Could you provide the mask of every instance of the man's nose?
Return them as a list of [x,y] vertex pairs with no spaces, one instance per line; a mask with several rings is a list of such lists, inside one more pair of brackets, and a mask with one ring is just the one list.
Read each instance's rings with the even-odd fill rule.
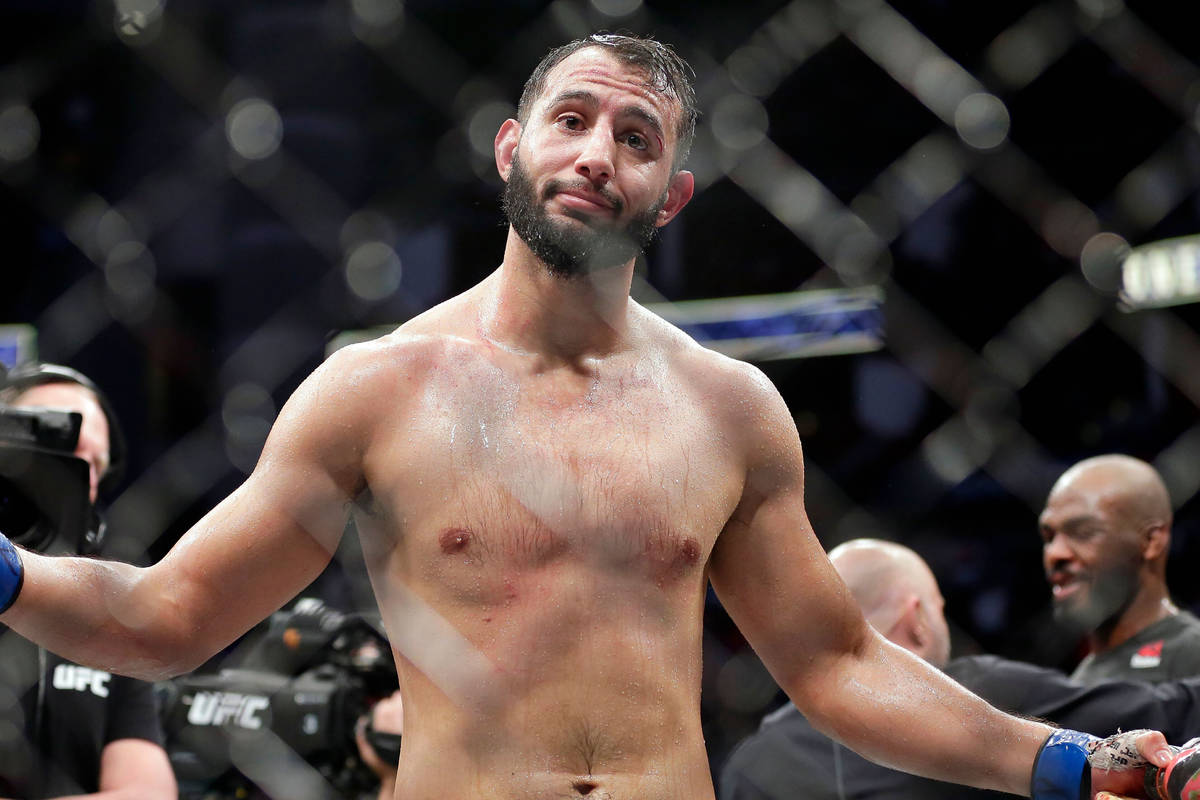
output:
[[1060,534],[1055,534],[1044,540],[1043,550],[1044,564],[1048,569],[1071,560],[1074,556],[1074,551],[1066,541],[1066,537]]
[[614,173],[613,152],[615,143],[610,133],[601,126],[596,126],[589,134],[583,143],[583,148],[576,160],[575,167],[577,173],[597,184],[605,183],[612,179]]

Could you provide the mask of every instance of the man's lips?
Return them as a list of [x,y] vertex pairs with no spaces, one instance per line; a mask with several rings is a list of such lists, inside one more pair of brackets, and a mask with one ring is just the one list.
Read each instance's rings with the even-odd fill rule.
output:
[[1061,584],[1052,586],[1052,596],[1057,600],[1067,599],[1077,593],[1080,589],[1081,584],[1077,583],[1066,584],[1066,585]]
[[589,194],[573,191],[561,191],[555,195],[555,199],[566,208],[576,210],[593,213],[600,212],[610,214],[614,212],[613,205],[599,195]]
[[1067,598],[1079,592],[1086,583],[1080,576],[1056,575],[1050,577],[1052,596],[1057,600]]

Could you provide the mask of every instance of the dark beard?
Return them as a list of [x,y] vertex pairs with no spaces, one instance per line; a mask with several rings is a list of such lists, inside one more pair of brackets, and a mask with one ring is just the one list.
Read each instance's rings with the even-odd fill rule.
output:
[[[561,278],[574,278],[597,270],[623,265],[638,255],[653,239],[658,229],[653,223],[666,200],[666,194],[652,207],[634,216],[623,230],[593,227],[585,217],[579,217],[585,224],[584,229],[555,223],[546,212],[544,202],[558,192],[571,187],[559,181],[550,181],[539,201],[531,181],[514,152],[512,166],[502,199],[504,213],[512,227],[539,260],[543,262],[551,273]],[[598,192],[612,205],[614,216],[619,215],[623,207],[619,199],[602,189]],[[589,190],[596,191],[588,181]]]
[[1094,579],[1088,589],[1088,596],[1081,602],[1060,602],[1053,605],[1054,618],[1065,627],[1073,631],[1089,634],[1104,629],[1111,628],[1133,601],[1138,589],[1138,576],[1135,569],[1109,569]]

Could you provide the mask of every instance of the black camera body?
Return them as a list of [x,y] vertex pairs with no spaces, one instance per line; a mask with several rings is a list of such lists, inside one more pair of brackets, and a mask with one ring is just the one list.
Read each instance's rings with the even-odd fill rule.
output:
[[288,797],[294,800],[327,797],[332,789],[342,798],[371,793],[378,780],[359,759],[354,726],[374,703],[393,692],[398,684],[391,652],[381,626],[370,617],[339,613],[308,597],[289,610],[275,613],[258,633],[249,655],[236,667],[182,676],[160,685],[168,753],[184,800],[213,800],[220,798]]
[[0,404],[0,528],[11,541],[30,550],[48,554],[87,554],[95,552],[98,545],[99,531],[89,497],[89,468],[86,462],[74,455],[82,418],[77,412],[15,408]]

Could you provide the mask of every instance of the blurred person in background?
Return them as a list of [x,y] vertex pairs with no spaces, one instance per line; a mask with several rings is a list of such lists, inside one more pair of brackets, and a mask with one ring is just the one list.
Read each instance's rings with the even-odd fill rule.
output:
[[1108,678],[1127,678],[1154,681],[1177,679],[1200,674],[1200,620],[1171,601],[1166,582],[1166,565],[1171,543],[1172,505],[1163,480],[1149,463],[1124,455],[1110,454],[1087,459],[1069,468],[1054,484],[1040,518],[1044,567],[1051,586],[1055,618],[1074,630],[1086,633],[1090,651],[1074,671],[1073,678],[1089,683]]
[[[1131,681],[1104,681],[1088,687],[1058,671],[989,655],[950,658],[950,637],[942,596],[932,571],[919,555],[901,544],[862,538],[847,542],[832,550],[829,557],[873,627],[894,643],[921,657],[998,708],[1098,734],[1115,729],[1155,728],[1178,741],[1200,733],[1200,678],[1156,685]],[[718,797],[722,800],[948,800],[1012,796],[923,779],[870,762],[815,729],[791,702],[765,717],[760,728],[734,750],[721,772]]]
[[[76,796],[136,800],[166,800],[177,796],[176,783],[164,746],[157,699],[151,684],[71,663],[6,630],[0,632],[0,797],[27,800]],[[49,364],[28,364],[16,368],[0,381],[0,405],[27,410],[47,409],[80,413],[81,424],[73,455],[87,465],[87,496],[93,512],[82,541],[62,543],[63,549],[95,554],[103,544],[104,528],[96,504],[103,489],[109,489],[119,480],[125,452],[124,440],[108,400],[88,378],[70,368]]]
[[778,391],[758,369],[707,349],[629,297],[638,256],[653,234],[682,211],[694,192],[694,176],[683,168],[697,113],[689,67],[668,47],[651,39],[601,34],[557,48],[529,76],[515,118],[504,121],[493,142],[510,226],[501,265],[481,282],[374,341],[338,349],[285,404],[251,475],[150,568],[28,553],[0,538],[0,619],[16,631],[73,658],[155,679],[192,669],[302,590],[328,563],[352,514],[395,658],[406,714],[396,791],[407,800],[476,797],[701,800],[715,796],[699,713],[704,598],[710,581],[731,617],[796,704],[824,728],[875,758],[941,778],[1020,792],[1035,788],[1035,798],[1080,797],[1087,786],[1140,793],[1146,760],[1165,766],[1170,754],[1160,733],[1128,734],[1101,740],[1001,713],[870,628],[814,536],[805,511],[803,453],[794,420]]
[[[397,690],[391,695],[377,702],[362,719],[356,731],[356,741],[359,754],[363,761],[380,780],[380,786],[376,800],[404,800],[396,794],[398,746],[403,732],[404,717],[402,696]],[[381,739],[381,733],[388,752],[381,752],[377,749]]]

